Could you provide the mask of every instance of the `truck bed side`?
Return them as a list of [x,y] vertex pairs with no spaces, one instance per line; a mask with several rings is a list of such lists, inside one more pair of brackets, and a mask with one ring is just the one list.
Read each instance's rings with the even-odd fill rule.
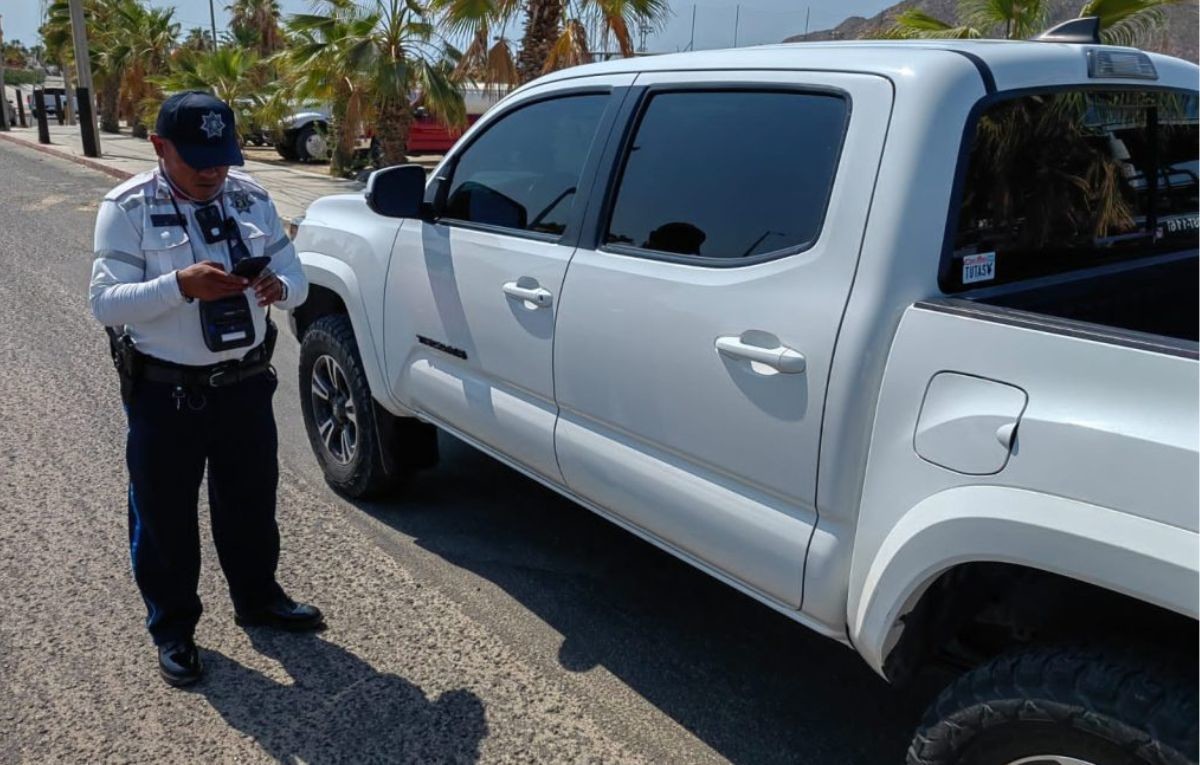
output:
[[1195,343],[956,299],[917,302],[905,312],[893,342],[878,402],[852,564],[848,612],[851,640],[878,668],[900,632],[899,619],[933,579],[960,562],[987,560],[1031,566],[1108,588],[1195,617],[1197,600],[1198,412],[1196,392],[1200,376]]

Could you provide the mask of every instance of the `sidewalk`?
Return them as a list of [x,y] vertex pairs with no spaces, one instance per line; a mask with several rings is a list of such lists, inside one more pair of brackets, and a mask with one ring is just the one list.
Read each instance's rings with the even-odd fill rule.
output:
[[[147,140],[134,138],[126,134],[100,133],[101,159],[85,158],[78,126],[50,125],[51,145],[39,145],[36,128],[14,128],[8,132],[0,132],[0,141],[9,141],[104,172],[118,179],[124,179],[154,167],[156,160],[151,143]],[[280,163],[258,161],[247,157],[244,169],[269,191],[281,216],[287,220],[301,215],[310,203],[321,196],[360,191],[365,187],[362,183],[323,176]]]

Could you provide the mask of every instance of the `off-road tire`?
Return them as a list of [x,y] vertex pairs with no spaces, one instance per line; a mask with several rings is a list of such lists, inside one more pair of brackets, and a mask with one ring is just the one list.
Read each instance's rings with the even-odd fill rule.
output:
[[290,161],[298,161],[299,158],[295,150],[295,134],[288,130],[283,136],[280,141],[276,143],[274,147],[279,155],[284,159]]
[[1096,765],[1186,765],[1197,761],[1197,689],[1195,668],[1187,669],[1126,649],[1066,647],[1033,649],[1002,656],[966,674],[941,693],[928,712],[909,749],[907,765],[1005,765],[1038,755],[1070,757]]
[[[377,417],[388,417],[385,412],[378,413],[364,373],[360,355],[349,317],[339,314],[320,317],[305,331],[301,344],[299,367],[299,390],[303,417],[310,444],[326,480],[335,491],[353,498],[365,498],[383,495],[397,488],[410,473],[403,465],[387,464],[380,448],[380,436]],[[324,355],[332,357],[344,373],[356,411],[358,439],[353,456],[345,465],[336,461],[322,440],[315,420],[312,396],[312,381],[315,363]]]

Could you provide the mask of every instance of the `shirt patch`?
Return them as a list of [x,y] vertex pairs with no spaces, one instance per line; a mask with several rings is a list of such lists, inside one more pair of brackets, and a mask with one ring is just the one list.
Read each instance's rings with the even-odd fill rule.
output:
[[228,195],[229,200],[236,211],[243,214],[249,212],[254,203],[253,197],[247,192],[241,189],[230,192]]
[[150,216],[152,227],[170,227],[177,226],[186,227],[186,222],[182,216],[174,213],[169,214],[153,214]]

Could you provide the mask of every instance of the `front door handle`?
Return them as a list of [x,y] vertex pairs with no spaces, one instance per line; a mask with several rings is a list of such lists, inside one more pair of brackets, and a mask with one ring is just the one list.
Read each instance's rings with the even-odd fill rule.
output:
[[509,282],[503,285],[503,291],[508,297],[529,303],[539,308],[551,306],[552,301],[552,294],[547,290],[541,287],[532,287],[522,286],[517,282]]
[[718,352],[728,357],[760,363],[776,370],[781,373],[794,374],[803,373],[807,367],[804,355],[793,349],[782,345],[770,348],[745,343],[740,336],[726,336],[716,338],[715,345]]

